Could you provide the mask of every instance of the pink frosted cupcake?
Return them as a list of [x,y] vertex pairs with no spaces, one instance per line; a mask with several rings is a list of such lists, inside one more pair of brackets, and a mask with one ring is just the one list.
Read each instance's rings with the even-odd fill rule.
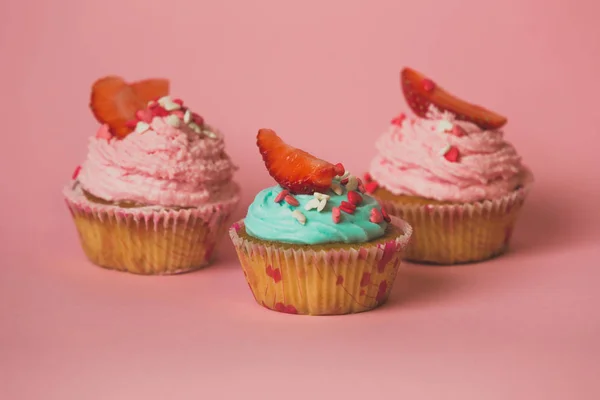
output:
[[402,85],[407,102],[418,117],[409,119],[403,115],[393,120],[389,128],[378,140],[376,145],[378,153],[372,161],[366,184],[367,190],[380,201],[389,212],[408,221],[414,228],[413,239],[405,256],[411,261],[445,264],[479,261],[501,254],[508,247],[517,218],[532,181],[532,175],[513,146],[505,140],[501,127],[507,122],[505,118],[484,108],[467,103],[453,96],[416,71],[407,68],[402,71]]
[[232,180],[235,167],[225,152],[222,134],[207,124],[181,101],[168,96],[168,82],[163,80],[150,80],[129,84],[117,77],[107,77],[96,82],[92,90],[91,108],[101,125],[95,137],[91,137],[86,160],[75,172],[72,180],[64,190],[67,205],[71,211],[85,253],[92,262],[100,266],[140,274],[174,274],[202,267],[210,263],[215,245],[225,232],[229,218],[239,201],[239,188]]

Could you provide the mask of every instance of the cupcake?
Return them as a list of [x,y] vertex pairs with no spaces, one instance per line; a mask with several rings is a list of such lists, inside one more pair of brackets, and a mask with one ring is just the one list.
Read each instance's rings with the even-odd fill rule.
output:
[[215,245],[230,224],[228,220],[239,201],[239,187],[231,180],[236,168],[225,152],[223,136],[184,104],[181,100],[169,97],[169,81],[159,79],[147,80],[129,84],[117,76],[99,79],[92,87],[91,110],[101,125],[96,135],[90,138],[87,157],[81,166],[77,168],[63,192],[77,229],[84,252],[92,262],[102,267],[140,274],[174,274],[199,268],[210,263]]
[[481,261],[503,253],[508,247],[514,227],[532,181],[532,175],[513,146],[505,140],[502,128],[508,120],[498,114],[456,98],[416,71],[406,68],[401,72],[401,82],[406,101],[417,117],[411,119],[403,114],[393,119],[389,128],[376,142],[378,153],[372,161],[369,172],[365,177],[365,188],[384,205],[390,214],[403,218],[414,227],[413,239],[405,254],[408,260],[427,263],[450,264]]
[[278,184],[260,191],[249,207],[245,219],[234,224],[230,230],[230,235],[240,260],[244,274],[257,303],[269,309],[290,314],[333,315],[368,311],[387,301],[401,263],[402,255],[411,235],[412,228],[401,219],[389,216],[376,199],[364,193],[364,187],[359,179],[345,172],[341,164],[334,165],[284,143],[272,130],[263,129],[258,132],[257,143],[269,173]]

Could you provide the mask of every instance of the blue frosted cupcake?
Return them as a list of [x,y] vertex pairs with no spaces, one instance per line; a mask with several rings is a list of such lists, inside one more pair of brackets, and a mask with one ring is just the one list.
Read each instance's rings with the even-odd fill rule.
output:
[[334,165],[287,145],[271,130],[263,129],[258,134],[257,143],[269,172],[279,185],[260,191],[250,206],[246,218],[232,226],[230,233],[248,283],[256,301],[265,307],[277,311],[295,314],[330,315],[361,312],[373,309],[387,301],[401,263],[403,252],[413,231],[406,222],[394,217],[389,217],[378,201],[366,194],[360,180],[345,172],[341,164]]

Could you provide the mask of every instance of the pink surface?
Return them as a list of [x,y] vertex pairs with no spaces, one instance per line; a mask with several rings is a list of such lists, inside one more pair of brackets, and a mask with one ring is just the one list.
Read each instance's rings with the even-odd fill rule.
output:
[[[362,399],[376,397],[422,399],[599,399],[600,330],[599,311],[600,170],[596,156],[600,142],[596,93],[600,92],[599,2],[508,0],[494,4],[477,0],[400,2],[318,1],[293,2],[269,1],[88,1],[64,0],[60,2],[3,2],[0,25],[3,142],[0,148],[0,181],[3,185],[0,233],[0,399],[148,399],[235,398],[290,399],[325,398]],[[399,68],[412,65],[452,91],[508,116],[507,136],[536,175],[536,184],[514,236],[514,247],[507,256],[479,265],[445,268],[410,266],[392,292],[390,303],[378,311],[347,317],[299,317],[270,312],[255,304],[228,242],[223,242],[217,266],[193,274],[171,277],[138,277],[95,268],[85,260],[61,195],[61,188],[85,155],[88,138],[98,127],[87,108],[89,84],[102,74],[118,73],[132,79],[155,75],[171,77],[173,91],[226,135],[228,152],[241,169],[237,176],[244,192],[242,207],[246,207],[257,190],[271,183],[253,143],[258,127],[273,127],[293,143],[362,173],[375,153],[374,141],[398,111],[407,111],[398,83]]]

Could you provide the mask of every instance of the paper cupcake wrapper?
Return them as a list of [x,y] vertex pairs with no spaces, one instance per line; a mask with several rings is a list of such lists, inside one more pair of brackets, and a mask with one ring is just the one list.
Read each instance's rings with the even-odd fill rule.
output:
[[317,251],[306,248],[290,247],[274,242],[263,242],[241,236],[237,234],[243,225],[243,220],[233,225],[229,232],[238,255],[248,284],[257,303],[269,309],[290,314],[325,315],[336,315],[368,311],[386,302],[390,293],[402,260],[402,256],[412,234],[412,229],[409,224],[394,216],[392,223],[404,233],[379,244],[350,244],[346,247]]
[[389,214],[402,218],[412,225],[414,231],[413,238],[405,253],[405,259],[416,262],[439,264],[452,264],[482,261],[503,253],[508,248],[520,210],[530,190],[531,184],[529,184],[500,199],[464,204],[438,205],[428,204],[405,204],[400,201],[378,199]]
[[226,201],[191,209],[174,210],[156,207],[127,208],[90,202],[78,187],[69,186],[63,191],[67,206],[71,212],[86,256],[95,264],[107,268],[139,274],[173,274],[185,272],[206,266],[211,262],[215,245],[224,234],[229,224],[229,218],[239,202],[239,196],[236,195]]

